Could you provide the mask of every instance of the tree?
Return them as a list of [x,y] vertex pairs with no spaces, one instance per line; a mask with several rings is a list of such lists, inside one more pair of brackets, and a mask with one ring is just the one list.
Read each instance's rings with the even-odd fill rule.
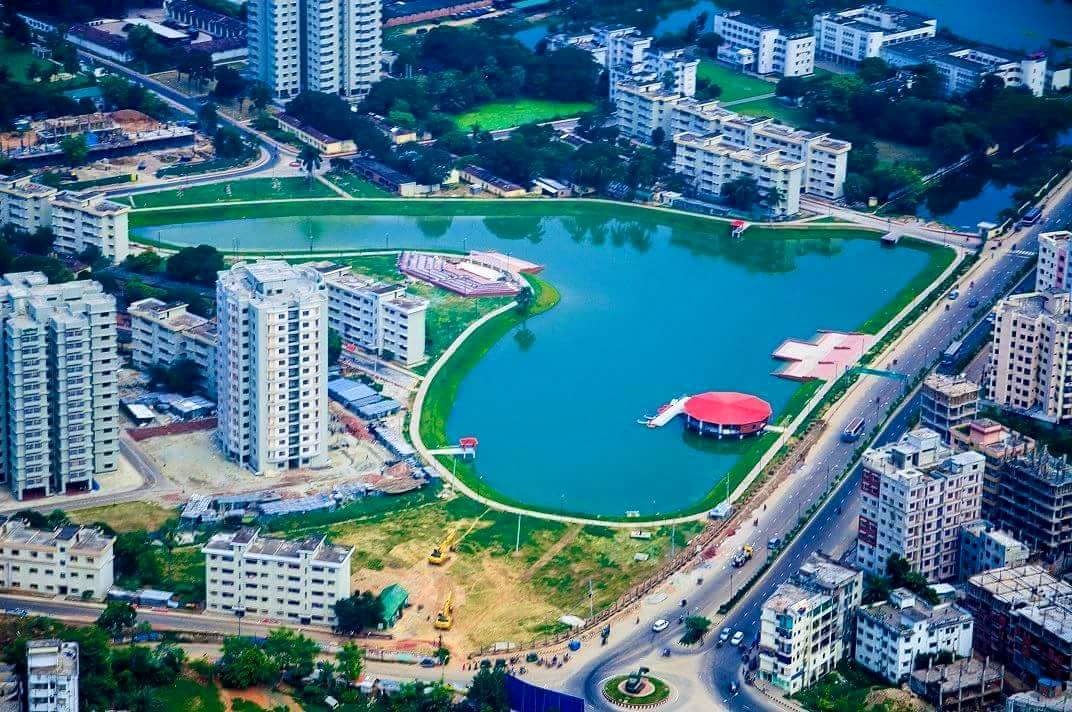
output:
[[378,599],[369,590],[361,593],[356,593],[347,598],[338,600],[334,605],[337,621],[336,627],[339,632],[349,634],[356,634],[368,628],[375,628],[381,621],[381,609]]
[[208,245],[198,245],[200,246],[183,248],[168,258],[166,264],[166,273],[170,278],[180,281],[192,282],[210,286],[214,285],[217,279],[218,272],[223,270],[225,266],[223,256],[216,248]]
[[685,626],[685,631],[679,641],[684,645],[692,645],[698,643],[702,643],[705,636],[711,626],[711,622],[707,617],[693,615],[686,617],[684,622]]
[[338,669],[344,676],[350,680],[356,680],[360,678],[363,667],[364,651],[354,643],[348,642],[342,646],[337,654]]
[[783,214],[786,209],[783,205],[787,199],[787,193],[777,186],[772,185],[768,190],[765,196],[771,215]]
[[159,272],[162,268],[164,264],[163,258],[157,253],[150,250],[146,250],[137,254],[131,254],[123,261],[122,266],[125,269],[140,274],[154,274]]
[[120,639],[126,631],[133,627],[136,621],[137,615],[136,611],[130,603],[125,601],[110,601],[97,619],[96,625],[105,631],[114,639]]
[[320,646],[316,642],[305,636],[288,629],[281,628],[272,630],[263,644],[263,650],[275,663],[277,668],[299,679],[308,675],[313,671],[316,656],[320,650]]
[[220,126],[213,137],[213,144],[217,157],[226,158],[238,158],[246,153],[247,148],[241,136],[237,130],[229,126]]
[[912,570],[911,565],[907,560],[893,553],[887,561],[886,572],[891,588],[906,588],[920,597],[931,605],[939,604],[939,598],[934,590],[920,573]]
[[795,76],[788,76],[779,80],[776,86],[776,95],[795,100],[805,95],[807,87],[807,82],[803,77]]
[[653,146],[658,147],[664,143],[666,139],[666,131],[661,127],[657,127],[652,131],[651,138],[651,142]]
[[219,123],[219,119],[216,105],[212,102],[205,102],[199,109],[197,114],[201,129],[205,133],[210,135],[215,133]]
[[201,376],[200,367],[192,360],[185,358],[180,358],[169,364],[155,364],[150,367],[149,372],[151,383],[156,387],[161,387],[170,392],[175,392],[184,395],[191,395],[197,392]]
[[856,73],[859,78],[868,84],[872,84],[890,77],[894,73],[894,69],[884,60],[878,57],[867,57],[860,61],[856,69]]
[[486,710],[495,712],[508,711],[509,707],[505,686],[505,671],[503,667],[493,669],[489,668],[482,668],[474,677],[469,687],[466,698],[477,710]]
[[235,98],[242,94],[246,87],[246,82],[237,71],[227,66],[220,66],[215,68],[214,73],[215,85],[212,91],[213,96],[229,99]]
[[253,82],[248,89],[248,96],[250,100],[256,108],[263,111],[271,101],[272,97],[272,91],[268,86],[261,82]]
[[83,164],[86,160],[88,156],[88,146],[85,134],[78,134],[64,137],[61,141],[60,147],[65,159],[67,165],[76,166]]
[[337,330],[329,328],[328,333],[328,362],[329,366],[336,365],[342,352],[343,343],[340,335]]
[[534,293],[531,287],[526,287],[519,292],[515,297],[516,309],[520,314],[528,314],[531,310],[534,303],[535,297]]
[[190,51],[185,58],[185,65],[191,81],[195,82],[198,86],[202,86],[214,73],[214,65],[211,57],[207,52],[197,51]]
[[701,50],[709,57],[716,57],[720,46],[724,43],[724,39],[719,34],[712,32],[707,32],[699,35],[696,43]]
[[761,200],[761,194],[757,182],[752,178],[743,176],[725,183],[722,187],[721,194],[729,205],[740,210],[749,210]]
[[311,186],[314,171],[320,167],[321,163],[321,159],[319,151],[314,147],[307,144],[303,144],[299,153],[298,159],[307,175],[308,184]]
[[217,664],[217,674],[221,683],[226,687],[236,689],[243,689],[253,686],[272,683],[276,681],[279,675],[279,667],[256,642],[246,637],[228,637],[223,639],[223,653]]

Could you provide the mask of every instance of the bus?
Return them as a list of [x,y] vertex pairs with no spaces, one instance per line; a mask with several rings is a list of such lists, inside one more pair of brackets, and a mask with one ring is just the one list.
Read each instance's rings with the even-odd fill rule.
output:
[[963,340],[956,340],[943,352],[940,363],[940,367],[943,369],[948,369],[953,367],[957,361],[959,353],[963,346]]
[[843,442],[854,442],[860,438],[864,431],[865,423],[863,418],[857,417],[852,420],[842,433],[841,438]]
[[1041,207],[1034,207],[1023,215],[1020,221],[1021,224],[1030,226],[1037,224],[1041,216],[1042,211]]

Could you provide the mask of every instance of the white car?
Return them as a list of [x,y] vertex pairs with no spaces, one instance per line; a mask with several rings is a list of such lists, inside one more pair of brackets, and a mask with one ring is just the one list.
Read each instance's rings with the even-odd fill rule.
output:
[[652,632],[657,633],[664,631],[669,627],[669,622],[664,619],[657,619],[652,625]]
[[743,640],[743,631],[738,631],[731,637],[730,644],[735,647],[739,647]]

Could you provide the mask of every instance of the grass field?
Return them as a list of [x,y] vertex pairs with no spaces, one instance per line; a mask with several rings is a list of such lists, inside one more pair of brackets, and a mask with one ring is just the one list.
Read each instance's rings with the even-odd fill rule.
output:
[[177,517],[175,510],[162,507],[154,503],[136,501],[69,511],[68,515],[72,522],[79,524],[88,524],[98,522],[103,522],[116,531],[122,533],[142,529],[149,531],[155,531],[169,521]]
[[594,105],[588,102],[563,102],[535,99],[519,99],[512,102],[490,102],[470,111],[453,116],[454,122],[460,129],[467,130],[478,124],[482,130],[489,131],[509,128],[532,122],[542,122],[565,118],[571,118],[592,110]]
[[0,38],[0,63],[8,72],[11,79],[15,81],[28,82],[27,69],[37,61],[30,51],[25,47],[7,38]]
[[304,176],[283,178],[255,178],[192,186],[156,192],[142,193],[129,196],[130,204],[135,208],[152,208],[214,203],[222,203],[279,198],[312,198],[339,197],[330,188],[315,180],[310,184]]
[[774,118],[782,122],[798,128],[807,128],[810,122],[810,117],[804,109],[790,105],[777,98],[769,98],[736,105],[730,108],[734,111],[747,116],[766,116]]
[[711,60],[702,60],[697,71],[697,78],[706,80],[721,87],[722,91],[718,99],[723,102],[734,101],[774,93],[775,85],[760,79],[736,72]]
[[170,712],[226,712],[217,687],[213,684],[205,685],[191,679],[183,677],[167,688],[161,688],[156,691],[156,697],[162,703],[162,707]]
[[850,664],[842,663],[835,672],[830,673],[808,688],[796,694],[792,697],[810,711],[823,712],[827,710],[857,710],[865,712],[882,712],[888,709],[885,704],[873,705],[868,703],[868,697],[874,691],[889,687],[885,682]]
[[346,171],[332,170],[325,174],[325,178],[355,198],[381,198],[390,197],[390,193],[365,180]]

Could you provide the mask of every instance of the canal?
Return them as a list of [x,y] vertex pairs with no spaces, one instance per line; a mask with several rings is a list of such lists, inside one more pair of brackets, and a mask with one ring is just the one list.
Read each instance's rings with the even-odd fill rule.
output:
[[[629,509],[647,515],[677,511],[702,501],[745,452],[747,445],[698,439],[684,433],[679,422],[654,431],[635,423],[672,397],[707,390],[740,390],[770,400],[777,418],[798,386],[770,375],[778,367],[769,354],[787,337],[810,338],[819,329],[854,329],[892,302],[901,290],[937,260],[934,252],[906,245],[887,249],[871,238],[841,238],[823,230],[782,232],[736,241],[722,235],[716,224],[696,219],[663,220],[601,206],[566,217],[397,216],[389,215],[263,218],[139,228],[140,237],[180,245],[211,244],[227,251],[235,239],[242,250],[307,250],[307,235],[317,234],[315,249],[406,247],[497,250],[546,265],[543,276],[561,291],[561,303],[528,323],[532,338],[507,337],[498,342],[463,380],[447,425],[449,440],[470,434],[480,438],[478,476],[507,498],[543,508],[621,517]],[[810,237],[776,237],[772,235],[806,234]]]

